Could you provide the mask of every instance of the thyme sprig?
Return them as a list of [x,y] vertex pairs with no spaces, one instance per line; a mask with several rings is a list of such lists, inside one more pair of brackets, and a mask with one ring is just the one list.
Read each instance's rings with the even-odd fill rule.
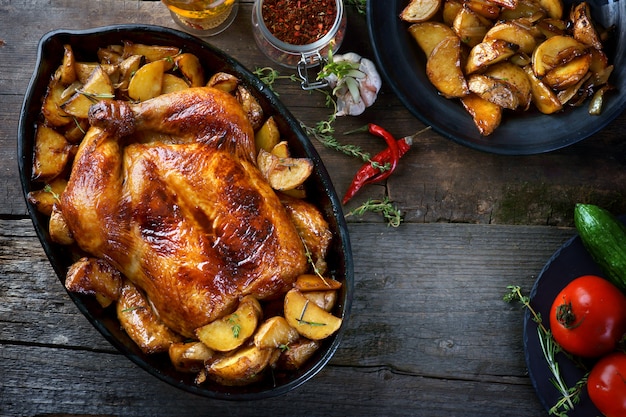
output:
[[344,0],[344,4],[354,6],[359,14],[366,14],[366,0]]
[[235,339],[239,338],[239,336],[241,329],[241,325],[238,320],[238,316],[239,315],[235,314],[229,318],[228,321],[232,326],[231,327],[232,332]]
[[47,183],[44,187],[44,192],[46,192],[51,193],[54,200],[59,201],[60,201],[60,195],[54,191],[52,187],[48,184]]
[[530,303],[530,297],[522,294],[521,287],[517,286],[507,286],[508,292],[502,299],[507,302],[519,301],[531,314],[532,320],[537,323],[537,332],[542,352],[553,377],[550,381],[561,394],[561,398],[557,402],[549,411],[549,415],[555,415],[559,417],[567,417],[569,411],[573,410],[575,406],[580,400],[580,395],[587,379],[587,374],[572,387],[568,387],[561,374],[558,362],[555,357],[560,353],[567,354],[554,339],[551,332],[543,325],[541,315],[533,309]]
[[260,68],[256,68],[253,72],[277,97],[279,94],[274,88],[274,83],[279,79],[288,79],[295,82],[299,82],[299,80],[295,74],[288,76],[283,76],[276,70],[270,67],[264,67]]
[[92,101],[96,102],[97,101],[101,99],[111,99],[115,98],[115,94],[101,93],[96,93],[85,91],[86,90],[77,89],[76,92],[83,95]]
[[347,213],[345,217],[352,216],[361,216],[368,212],[380,213],[387,222],[388,226],[394,227],[398,227],[403,220],[402,214],[388,197],[384,197],[382,200],[378,199],[368,199],[366,202]]

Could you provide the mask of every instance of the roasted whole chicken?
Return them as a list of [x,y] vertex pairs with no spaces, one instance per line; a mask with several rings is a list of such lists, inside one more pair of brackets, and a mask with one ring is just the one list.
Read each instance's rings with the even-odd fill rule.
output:
[[297,277],[309,269],[305,242],[319,242],[315,249],[317,261],[323,259],[330,239],[328,228],[315,207],[305,201],[289,204],[281,201],[255,165],[254,132],[240,104],[231,94],[209,87],[198,87],[167,94],[136,104],[125,101],[103,100],[92,106],[89,115],[91,127],[79,147],[68,183],[58,205],[78,246],[92,256],[106,261],[144,292],[155,312],[166,326],[185,337],[193,337],[195,329],[232,312],[242,296],[251,295],[262,300],[286,293]]

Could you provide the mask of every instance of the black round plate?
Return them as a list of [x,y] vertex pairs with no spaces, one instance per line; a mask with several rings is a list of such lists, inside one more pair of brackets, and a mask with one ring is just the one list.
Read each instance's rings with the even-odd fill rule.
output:
[[[63,53],[63,45],[70,44],[79,60],[96,61],[96,48],[128,41],[145,44],[176,46],[197,56],[205,69],[211,73],[224,71],[237,76],[261,104],[266,115],[273,115],[283,136],[296,156],[307,157],[313,161],[315,169],[306,186],[310,197],[324,213],[334,237],[327,259],[330,271],[343,284],[335,314],[343,318],[344,322],[340,330],[326,340],[313,358],[300,370],[264,379],[262,382],[243,387],[229,387],[211,383],[195,385],[194,375],[177,372],[166,356],[144,354],[121,329],[113,310],[103,308],[91,297],[73,293],[68,293],[79,309],[104,337],[131,360],[151,374],[176,387],[207,397],[232,400],[246,400],[266,398],[283,394],[301,385],[318,373],[330,359],[338,347],[345,330],[353,295],[353,262],[347,228],[340,203],[327,172],[318,154],[297,121],[271,91],[247,69],[226,54],[195,37],[180,31],[157,26],[143,25],[117,25],[85,30],[57,30],[44,35],[39,44],[36,67],[27,90],[21,112],[18,130],[18,162],[24,195],[44,187],[32,180],[33,147],[36,123],[39,117],[42,100],[51,76],[60,64]],[[52,243],[48,231],[48,219],[26,200],[28,208],[40,241],[60,281],[64,283],[67,269],[79,255],[70,247]]]
[[[442,135],[454,141],[472,148],[492,153],[514,155],[534,154],[546,152],[569,146],[586,138],[601,130],[626,109],[626,1],[588,0],[593,18],[605,27],[616,26],[613,40],[605,46],[610,59],[615,66],[611,80],[616,89],[607,95],[602,113],[598,116],[589,116],[587,104],[576,108],[568,108],[558,114],[544,115],[537,111],[517,112],[506,111],[501,124],[492,135],[485,137],[480,135],[471,118],[458,100],[451,100],[440,96],[425,74],[426,57],[406,29],[410,26],[397,17],[410,0],[368,0],[367,5],[367,16],[369,32],[378,66],[384,78],[402,102],[413,115]],[[572,4],[576,0],[564,0],[565,10]]]

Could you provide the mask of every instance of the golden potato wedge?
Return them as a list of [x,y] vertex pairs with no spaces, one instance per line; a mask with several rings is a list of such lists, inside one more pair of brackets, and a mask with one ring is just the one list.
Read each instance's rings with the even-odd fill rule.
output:
[[136,101],[144,101],[156,97],[161,94],[164,74],[166,70],[166,60],[156,60],[142,66],[136,71],[130,80],[128,87],[128,94],[130,98]]
[[591,18],[591,14],[588,3],[582,2],[572,8],[570,15],[570,19],[572,23],[572,36],[578,41],[584,44],[592,47],[598,50],[601,50],[603,46],[598,32]]
[[500,125],[502,116],[502,107],[488,101],[475,94],[472,93],[461,98],[461,102],[465,108],[472,117],[474,123],[482,136],[487,136],[493,133],[498,126]]
[[538,45],[535,49],[532,56],[532,67],[536,76],[541,78],[549,71],[557,66],[565,64],[573,59],[586,53],[588,47],[569,36],[553,36]]
[[57,127],[67,125],[72,121],[72,117],[63,110],[61,106],[65,100],[63,95],[65,88],[60,80],[53,79],[48,86],[43,101],[41,111],[48,125]]
[[426,67],[426,72],[430,81],[445,98],[461,97],[469,93],[468,86],[461,68],[461,43],[458,37],[452,36],[441,41],[433,50],[427,60]]
[[75,240],[63,215],[58,205],[54,203],[52,212],[49,220],[48,229],[51,240],[56,243],[63,245],[69,245],[73,244]]
[[409,28],[409,32],[423,51],[427,57],[431,55],[432,50],[444,39],[455,35],[454,31],[449,26],[439,22],[433,21],[429,21],[425,22],[412,24]]
[[99,64],[106,64],[117,65],[123,61],[122,52],[123,52],[120,48],[116,48],[113,44],[109,46],[104,48],[98,48],[97,52],[98,60]]
[[239,347],[250,337],[254,334],[262,314],[262,309],[258,301],[252,296],[246,296],[242,298],[236,311],[220,319],[218,319],[195,330],[197,338],[208,347],[213,350],[223,352],[230,351]]
[[281,158],[271,153],[261,149],[257,157],[257,164],[260,171],[273,189],[278,191],[291,190],[303,184],[309,177],[313,171],[313,164],[311,160],[307,158]]
[[86,84],[96,68],[100,67],[109,77],[117,71],[120,71],[117,65],[106,64],[102,64],[95,62],[75,62],[75,68],[77,79],[81,84]]
[[71,150],[71,146],[62,134],[47,126],[41,124],[37,126],[35,138],[35,144],[32,173],[33,179],[45,182],[52,180],[64,171],[69,159]]
[[30,203],[34,205],[39,212],[45,215],[50,216],[52,212],[53,205],[59,200],[60,196],[67,186],[67,179],[61,177],[57,177],[49,183],[43,189],[29,192],[27,198]]
[[518,0],[516,7],[506,7],[502,9],[500,16],[500,20],[504,20],[508,21],[521,18],[532,18],[533,20],[537,20],[545,17],[546,13],[536,1],[532,0]]
[[580,98],[580,92],[583,85],[585,83],[592,77],[592,73],[588,72],[579,82],[563,90],[557,91],[556,95],[560,103],[564,105],[572,100],[576,98]]
[[89,128],[89,120],[85,119],[72,118],[72,123],[65,126],[62,132],[68,142],[74,145],[79,145],[86,133]]
[[123,93],[122,96],[126,95],[132,77],[139,69],[143,65],[145,61],[144,57],[141,55],[131,55],[123,60],[118,66],[120,75],[117,83],[114,87],[119,90]]
[[536,38],[528,27],[520,25],[514,21],[506,21],[495,25],[486,33],[483,42],[488,42],[492,40],[501,40],[518,46],[518,51],[531,55],[536,45]]
[[590,64],[589,71],[595,74],[599,74],[605,71],[609,66],[609,61],[607,55],[603,51],[593,48],[589,50],[590,52],[591,60]]
[[280,158],[287,158],[291,157],[289,146],[287,141],[281,141],[275,145],[271,150],[270,153]]
[[205,362],[216,356],[214,352],[201,342],[195,341],[192,342],[179,342],[171,344],[168,350],[170,361],[179,372],[192,373],[199,372],[204,369]]
[[302,292],[309,291],[334,290],[341,289],[342,283],[334,279],[330,278],[324,278],[318,275],[312,274],[302,274],[297,277],[295,282],[294,287]]
[[491,0],[497,5],[499,5],[506,9],[512,10],[518,7],[519,1],[517,0]]
[[562,109],[562,105],[555,93],[536,76],[531,66],[523,67],[531,84],[531,94],[533,103],[538,109],[540,111],[545,114],[551,114],[559,111]]
[[338,330],[342,323],[342,319],[331,314],[309,300],[297,289],[292,289],[285,295],[284,304],[284,315],[289,325],[295,328],[301,336],[314,340],[319,340],[327,338]]
[[235,76],[231,74],[223,72],[217,72],[208,80],[207,86],[216,88],[226,92],[230,93],[234,92],[239,84],[239,79]]
[[163,76],[161,94],[166,94],[178,91],[189,88],[189,86],[185,80],[175,75],[166,72]]
[[234,386],[246,385],[261,379],[263,370],[267,367],[275,349],[261,349],[254,345],[251,345],[240,349],[232,354],[216,360],[206,367],[209,378],[224,385]]
[[89,107],[96,102],[106,98],[110,99],[115,97],[114,88],[108,75],[101,66],[96,66],[91,75],[81,89],[72,95],[72,97],[61,106],[64,111],[74,117],[86,119],[88,116]]
[[71,45],[65,43],[64,48],[64,53],[62,62],[58,69],[56,70],[54,75],[54,79],[59,81],[62,84],[66,86],[72,83],[77,80],[77,76],[75,68],[75,57]]
[[237,85],[235,96],[243,108],[251,124],[254,131],[257,131],[261,127],[264,122],[264,115],[263,110],[257,99],[253,96],[247,88],[242,85]]
[[131,41],[123,41],[123,50],[122,57],[125,59],[133,55],[143,55],[148,63],[156,61],[171,59],[180,53],[179,47],[155,45],[148,45],[130,42]]
[[488,66],[506,60],[515,54],[518,46],[501,39],[491,39],[479,43],[471,49],[465,66],[465,73],[468,75],[482,70]]
[[283,351],[276,362],[276,366],[278,369],[289,370],[296,370],[301,368],[313,355],[317,351],[321,345],[319,341],[301,338],[290,345],[289,345],[287,349]]
[[564,21],[559,19],[545,18],[540,20],[536,23],[535,28],[539,31],[540,35],[546,38],[550,38],[554,36],[563,36],[567,35],[567,23]]
[[326,311],[331,311],[336,304],[337,298],[337,291],[333,290],[329,290],[325,291],[307,291],[302,293],[305,297]]
[[570,61],[562,65],[555,67],[546,73],[542,80],[544,83],[553,89],[558,90],[562,90],[578,83],[588,72],[591,62],[591,54],[585,54]]
[[518,108],[520,103],[517,94],[508,83],[482,74],[472,74],[468,80],[468,84],[469,90],[484,99],[504,108],[514,110]]
[[183,53],[174,57],[174,62],[191,87],[200,87],[205,85],[205,80],[204,71],[200,62],[196,55],[189,53]]
[[482,41],[489,28],[492,26],[492,22],[482,16],[479,15],[470,9],[464,4],[455,17],[452,26],[452,28],[462,42],[470,47],[473,47]]
[[540,7],[547,12],[547,14],[550,18],[557,19],[561,19],[563,16],[563,4],[561,0],[536,0]]
[[68,291],[83,294],[95,296],[99,303],[104,307],[119,299],[121,293],[122,283],[122,277],[119,271],[102,259],[83,257],[70,266],[67,272],[65,282],[65,286]]
[[455,18],[459,11],[463,6],[463,2],[459,0],[444,0],[442,8],[442,21],[446,26],[452,27]]
[[501,7],[497,3],[487,0],[469,0],[465,2],[465,3],[468,8],[479,15],[488,19],[495,20],[499,18]]
[[518,96],[519,106],[522,110],[527,110],[531,103],[531,88],[530,81],[524,70],[518,66],[506,61],[490,66],[484,73],[484,75],[501,81],[508,84],[512,89],[513,92]]
[[261,127],[255,133],[255,144],[257,153],[262,149],[269,152],[280,142],[280,132],[273,116],[269,116],[265,121]]
[[285,318],[281,316],[274,316],[263,322],[259,327],[254,336],[254,343],[259,349],[278,348],[289,345],[298,339],[300,335],[293,327],[289,325]]
[[149,354],[163,352],[168,352],[170,344],[182,341],[182,337],[172,331],[165,325],[160,320],[150,305],[149,301],[141,291],[128,281],[124,281],[120,292],[120,296],[116,305],[117,316],[121,326],[128,335],[140,348],[144,353]]
[[400,14],[401,19],[407,22],[414,23],[426,21],[433,17],[437,12],[441,6],[443,0],[411,0],[408,5],[404,8]]
[[295,188],[289,190],[285,190],[279,191],[283,194],[296,199],[304,199],[308,196],[307,195],[305,187],[302,185]]

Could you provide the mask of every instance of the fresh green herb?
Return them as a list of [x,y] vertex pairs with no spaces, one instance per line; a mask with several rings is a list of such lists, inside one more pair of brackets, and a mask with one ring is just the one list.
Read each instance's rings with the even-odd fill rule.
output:
[[115,94],[97,93],[93,93],[82,90],[75,90],[79,93],[83,95],[91,100],[95,102],[96,101],[100,99],[111,99],[115,98]]
[[370,199],[358,207],[349,212],[346,216],[361,216],[368,212],[380,213],[387,222],[390,227],[398,227],[403,220],[401,213],[388,197],[384,197],[382,200],[374,199]]
[[231,328],[233,335],[234,338],[238,338],[240,333],[241,327],[240,323],[238,321],[238,316],[237,314],[233,314],[232,316],[228,318],[228,322],[232,325]]
[[359,70],[360,64],[355,62],[343,61],[335,62],[333,59],[332,49],[329,49],[328,56],[328,60],[316,78],[320,80],[333,76],[337,77],[337,81],[336,85],[332,91],[332,94],[335,94],[345,85],[348,89],[354,100],[358,102],[360,98],[359,86],[357,80],[360,79],[365,78],[365,73]]
[[288,76],[281,76],[278,71],[270,67],[264,67],[260,68],[256,68],[253,72],[276,96],[279,96],[278,92],[274,90],[274,83],[279,79],[288,79],[295,82],[299,82],[300,81],[295,74]]
[[303,307],[300,317],[296,319],[299,324],[304,324],[314,326],[323,326],[327,325],[325,323],[313,322],[307,321],[303,319],[305,313],[308,307],[309,302],[308,298]]
[[580,400],[580,396],[587,379],[587,375],[577,382],[574,387],[568,387],[562,377],[556,355],[560,353],[566,354],[554,339],[550,331],[543,325],[541,315],[534,310],[530,304],[530,297],[522,294],[520,286],[507,286],[509,292],[502,298],[507,302],[519,301],[531,314],[532,318],[537,324],[537,331],[540,344],[544,357],[553,376],[551,382],[561,394],[561,398],[549,411],[549,415],[555,415],[559,417],[567,417],[569,411],[573,410],[575,406]]
[[281,344],[277,347],[282,351],[280,352],[285,352],[289,350],[290,348],[288,344]]
[[60,201],[60,195],[53,191],[52,187],[48,184],[47,183],[44,187],[44,192],[48,192],[52,194],[53,198],[57,201]]
[[301,240],[305,249],[305,254],[309,263],[311,266],[315,274],[316,275],[321,278],[323,282],[327,285],[325,278],[323,276],[317,267],[312,257],[312,255],[306,243],[302,237]]

